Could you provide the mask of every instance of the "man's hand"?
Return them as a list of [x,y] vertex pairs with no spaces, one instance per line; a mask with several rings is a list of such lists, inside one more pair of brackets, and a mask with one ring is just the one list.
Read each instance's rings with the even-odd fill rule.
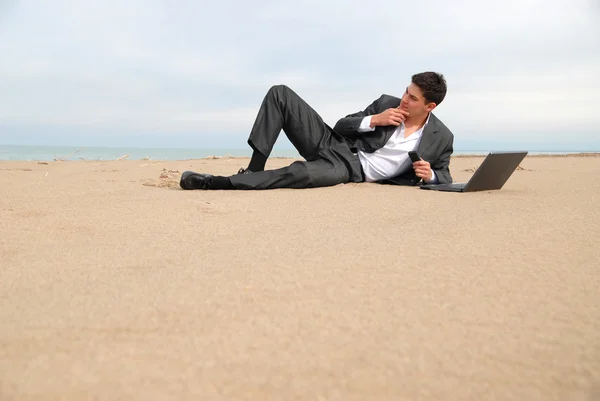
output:
[[425,181],[431,180],[432,176],[433,176],[430,164],[429,162],[422,160],[413,163],[413,167],[417,176]]
[[372,116],[370,126],[372,128],[376,126],[389,126],[391,125],[398,126],[405,121],[409,114],[408,112],[399,108],[390,108],[379,114]]

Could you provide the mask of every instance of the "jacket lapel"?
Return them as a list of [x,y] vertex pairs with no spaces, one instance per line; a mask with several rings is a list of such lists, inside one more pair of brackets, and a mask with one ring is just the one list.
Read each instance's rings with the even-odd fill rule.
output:
[[393,134],[397,127],[393,125],[389,126],[386,126],[384,130],[385,136],[385,138],[384,143],[388,143],[387,142]]
[[418,147],[417,153],[422,157],[427,151],[435,142],[436,140],[437,124],[434,116],[431,114],[430,119],[428,124],[423,131],[421,140]]

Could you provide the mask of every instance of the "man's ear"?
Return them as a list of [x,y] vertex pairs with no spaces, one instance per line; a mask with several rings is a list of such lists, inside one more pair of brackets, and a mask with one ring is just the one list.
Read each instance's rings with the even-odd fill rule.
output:
[[437,104],[433,102],[429,103],[428,103],[426,107],[426,111],[429,112],[430,112],[437,107]]

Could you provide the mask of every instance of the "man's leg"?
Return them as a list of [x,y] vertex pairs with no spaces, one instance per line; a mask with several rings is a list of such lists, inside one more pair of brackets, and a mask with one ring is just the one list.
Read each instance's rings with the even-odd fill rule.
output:
[[[249,167],[251,174],[238,174],[228,177],[204,175],[191,172],[184,172],[180,185],[185,189],[262,189],[285,188],[306,188],[335,185],[347,182],[359,182],[363,180],[359,158],[354,155],[343,138],[333,133],[316,111],[287,86],[279,85],[271,88],[267,93],[263,101],[252,129],[248,142],[254,151]],[[290,141],[307,162],[294,162],[290,166],[274,170],[264,171],[265,164],[282,129]]]
[[330,129],[316,111],[311,107],[291,89],[283,84],[272,87],[267,93],[261,105],[249,137],[248,142],[254,152],[248,169],[254,172],[263,170],[266,162],[282,129],[303,158],[309,161],[318,159],[320,150],[325,146],[331,134]]
[[314,161],[296,161],[286,167],[271,170],[267,170],[245,175],[236,175],[229,177],[230,180],[235,189],[250,190],[260,190],[282,188],[311,188],[333,186],[350,181],[350,172],[343,163],[322,158]]
[[346,154],[333,149],[324,157],[311,161],[295,161],[289,166],[277,169],[267,170],[249,174],[237,174],[229,177],[217,176],[196,173],[192,171],[186,171],[182,174],[180,185],[183,189],[197,189],[212,190],[227,189],[258,190],[282,188],[311,188],[331,186],[349,182],[363,182],[364,178],[358,157],[352,153]]
[[286,167],[247,174],[237,174],[227,177],[195,173],[191,171],[187,171],[182,174],[180,185],[183,189],[241,189],[245,190],[260,189],[291,188],[310,188],[330,186],[350,182],[364,182],[364,177],[359,159],[351,151],[343,140],[332,136],[326,148],[317,160],[307,161],[297,161]]

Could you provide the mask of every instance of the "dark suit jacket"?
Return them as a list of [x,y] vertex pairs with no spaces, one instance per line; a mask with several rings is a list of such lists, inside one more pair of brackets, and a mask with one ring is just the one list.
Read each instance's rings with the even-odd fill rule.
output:
[[[359,133],[358,129],[364,117],[380,113],[389,108],[394,108],[399,106],[401,98],[383,94],[363,111],[348,115],[337,122],[333,130],[344,137],[348,142],[351,148],[369,153],[373,152],[385,145],[397,127],[393,126],[377,126],[373,132]],[[428,161],[435,173],[439,183],[452,183],[452,178],[449,169],[450,157],[453,152],[453,145],[454,137],[452,133],[432,112],[428,124],[423,132],[417,152],[422,159]],[[384,184],[407,185],[416,185],[420,180],[412,169],[406,173],[378,182]]]

